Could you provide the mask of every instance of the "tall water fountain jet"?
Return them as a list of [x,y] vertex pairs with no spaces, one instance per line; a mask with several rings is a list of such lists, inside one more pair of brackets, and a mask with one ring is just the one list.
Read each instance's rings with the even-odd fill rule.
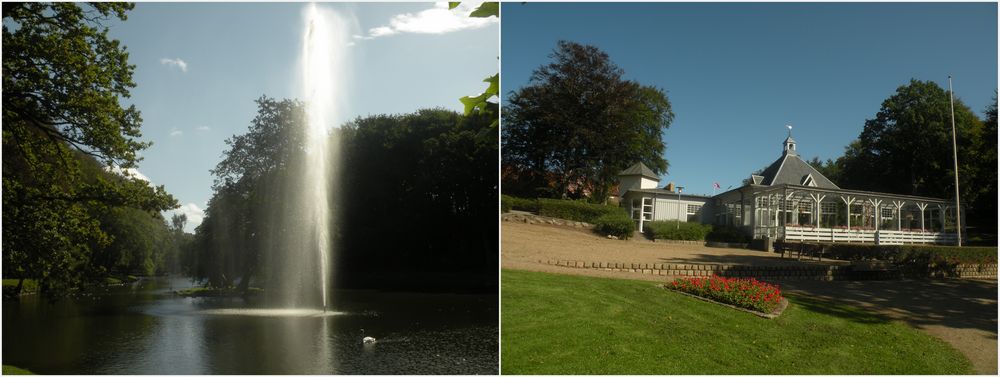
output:
[[336,12],[311,4],[306,8],[301,55],[301,96],[305,105],[304,128],[301,133],[304,148],[296,163],[289,167],[291,173],[285,187],[286,194],[281,200],[281,231],[270,248],[276,272],[278,302],[285,307],[297,307],[321,305],[325,309],[329,306],[332,244],[331,233],[335,204],[331,188],[338,162],[339,146],[335,134],[330,131],[339,121],[340,108],[344,98],[345,58],[349,40],[349,23]]

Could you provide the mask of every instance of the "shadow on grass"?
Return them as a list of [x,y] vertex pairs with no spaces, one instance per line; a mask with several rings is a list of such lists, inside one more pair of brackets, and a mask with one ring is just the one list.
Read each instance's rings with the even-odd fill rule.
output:
[[[781,282],[782,290],[798,299],[802,305],[818,311],[827,310],[825,303],[841,303],[863,308],[868,312],[887,318],[902,320],[916,326],[933,325],[955,328],[969,328],[983,330],[997,335],[997,282],[950,279],[931,280],[853,281],[818,282],[814,281],[793,281]],[[863,321],[871,320],[863,316],[857,318]]]
[[872,312],[849,306],[828,297],[814,297],[798,294],[784,294],[790,303],[803,309],[818,313],[829,315],[849,320],[855,322],[869,324],[878,324],[891,322],[892,318]]

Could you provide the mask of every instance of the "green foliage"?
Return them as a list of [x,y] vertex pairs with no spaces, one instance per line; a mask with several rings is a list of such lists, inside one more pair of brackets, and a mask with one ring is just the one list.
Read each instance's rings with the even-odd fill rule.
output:
[[624,210],[618,207],[597,204],[593,204],[582,201],[578,201],[540,198],[538,201],[538,215],[584,222],[593,223],[598,218],[607,214],[613,214],[624,213]]
[[499,2],[483,2],[477,9],[470,13],[470,17],[484,18],[493,17],[499,17]]
[[712,231],[712,225],[693,222],[680,222],[672,220],[666,221],[655,221],[644,224],[644,232],[650,237],[654,239],[677,240],[689,240],[694,241],[701,240],[705,240],[707,235]]
[[[486,90],[482,93],[476,96],[465,96],[460,98],[460,102],[464,104],[464,115],[469,116],[475,113],[491,117],[494,117],[498,112],[498,107],[497,103],[488,101],[499,96],[499,73],[482,80],[489,84]],[[476,9],[470,13],[469,17],[480,18],[499,17],[499,2],[484,2]],[[448,2],[448,10],[456,8],[462,2]],[[497,127],[499,123],[499,118],[490,123],[490,128],[493,129]]]
[[512,92],[504,109],[504,122],[502,141],[505,193],[516,195],[581,198],[590,196],[596,202],[604,201],[616,181],[618,172],[637,162],[643,162],[656,173],[666,173],[668,162],[662,158],[665,148],[662,136],[673,120],[671,105],[664,90],[623,79],[624,71],[613,63],[608,55],[596,47],[561,40],[551,55],[553,61],[534,70],[529,84]]
[[531,199],[508,196],[509,195],[503,195],[502,197],[506,198],[510,203],[512,210],[517,210],[535,213],[539,212],[540,205],[539,204],[539,199]]
[[593,221],[596,231],[604,235],[611,235],[622,239],[626,239],[630,238],[635,230],[635,222],[623,211],[617,211],[615,212],[602,215],[598,217]]
[[[335,172],[329,187],[341,201],[329,203],[336,216],[330,232],[337,247],[334,277],[343,282],[359,284],[367,273],[393,271],[437,273],[441,270],[453,271],[461,264],[463,270],[496,284],[495,273],[496,239],[497,133],[488,127],[497,117],[479,113],[467,116],[444,110],[422,110],[412,114],[371,116],[356,119],[331,132],[333,165],[348,167]],[[180,258],[184,269],[213,288],[229,288],[241,282],[238,291],[247,291],[251,280],[266,288],[283,282],[264,274],[284,262],[277,244],[301,229],[296,219],[285,221],[289,205],[275,205],[274,198],[295,198],[287,182],[294,179],[303,151],[303,107],[299,101],[258,99],[258,114],[247,133],[229,139],[230,148],[213,171],[216,177],[215,192],[190,246],[184,249]],[[385,235],[386,221],[410,225],[393,229],[392,238]]]
[[791,250],[797,250],[804,249],[814,254],[822,250],[823,257],[842,260],[858,261],[865,260],[888,261],[905,271],[916,272],[920,275],[925,276],[929,274],[936,276],[954,276],[956,267],[960,264],[967,264],[980,265],[997,263],[997,247],[965,247],[943,246],[905,245],[886,245],[831,243],[785,243],[785,247]]
[[[909,84],[900,86],[893,95],[886,99],[873,119],[868,119],[859,138],[845,149],[845,154],[835,162],[839,170],[838,184],[842,187],[861,190],[954,199],[954,182],[952,136],[949,93],[931,81],[911,80]],[[984,231],[996,234],[996,148],[995,125],[990,131],[959,98],[955,98],[954,111],[957,139],[961,201],[969,210],[968,216]],[[987,137],[992,132],[993,139]]]
[[739,227],[731,226],[714,225],[710,231],[705,236],[706,241],[734,243],[746,243],[750,242],[750,238],[744,230]]
[[132,3],[100,3],[85,5],[74,3],[4,3],[3,8],[3,260],[4,276],[37,278],[42,293],[55,296],[103,279],[108,270],[93,261],[115,240],[99,219],[100,214],[112,208],[127,207],[142,211],[157,212],[176,207],[176,200],[166,193],[163,186],[152,187],[146,182],[121,173],[112,174],[107,171],[133,168],[139,159],[137,153],[151,144],[139,140],[141,117],[134,107],[121,104],[135,85],[132,81],[133,66],[127,63],[128,54],[118,41],[108,38],[105,23],[113,19],[125,20]]
[[510,212],[512,208],[512,203],[514,198],[506,195],[501,195],[501,212],[504,213]]
[[507,375],[542,374],[620,375],[741,374],[966,374],[974,372],[968,360],[948,344],[906,324],[875,315],[871,311],[813,297],[786,295],[791,304],[780,317],[770,320],[667,291],[650,282],[550,274],[510,270],[503,270],[501,280],[501,373]]
[[875,260],[890,261],[900,264],[918,263],[922,264],[945,263],[965,263],[974,264],[997,263],[997,247],[964,247],[942,246],[904,245],[882,245],[833,243],[825,245],[825,254],[832,258],[844,260]]
[[2,375],[32,375],[36,373],[34,373],[26,369],[20,368],[13,366],[4,364],[2,367]]

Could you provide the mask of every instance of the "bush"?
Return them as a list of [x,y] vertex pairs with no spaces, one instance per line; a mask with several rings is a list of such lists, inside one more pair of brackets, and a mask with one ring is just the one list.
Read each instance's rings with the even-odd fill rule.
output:
[[691,241],[704,240],[707,234],[713,230],[711,225],[694,222],[680,222],[672,220],[670,221],[654,221],[644,225],[644,232],[651,238],[655,239],[678,240],[689,240]]
[[710,232],[704,237],[708,241],[734,243],[746,243],[750,242],[750,238],[742,228],[731,226],[713,226]]
[[531,199],[514,197],[506,195],[502,195],[502,198],[507,200],[510,204],[510,208],[507,210],[517,210],[538,213],[538,199]]
[[667,287],[683,292],[707,298],[720,302],[765,313],[771,313],[777,308],[783,298],[778,286],[758,281],[752,278],[728,278],[716,276],[701,278],[680,278],[673,281]]
[[635,224],[633,220],[629,218],[624,211],[619,211],[616,213],[611,213],[603,215],[594,220],[595,230],[604,235],[610,235],[615,236],[621,239],[626,239],[630,238],[635,230]]
[[504,213],[510,212],[510,211],[512,207],[512,202],[514,198],[506,195],[501,195],[501,212]]
[[624,213],[623,209],[613,206],[587,203],[582,201],[576,201],[552,199],[538,199],[538,213],[539,215],[589,223],[593,223],[600,217],[607,214]]
[[914,272],[950,276],[954,275],[956,267],[960,264],[997,264],[997,247],[968,247],[909,245],[875,245],[871,244],[815,243],[784,243],[786,249],[797,250],[803,247],[810,250],[823,250],[823,256],[835,259],[854,261],[869,260],[888,261],[904,270]]

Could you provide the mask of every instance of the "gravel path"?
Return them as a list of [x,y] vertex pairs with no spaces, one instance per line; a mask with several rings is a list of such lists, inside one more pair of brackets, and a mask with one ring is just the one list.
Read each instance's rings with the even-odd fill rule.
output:
[[[859,306],[883,315],[890,320],[901,320],[950,344],[968,357],[977,373],[997,375],[997,281],[943,280],[870,281],[780,281],[783,290]],[[561,259],[570,260],[648,263],[711,263],[769,265],[820,262],[783,259],[777,254],[741,249],[713,248],[697,245],[685,245],[639,240],[620,241],[603,238],[587,230],[557,226],[502,222],[501,229],[502,256],[501,263],[504,268],[556,273],[639,280],[664,281],[669,277],[562,267],[544,264],[538,261]],[[824,264],[840,264],[845,262],[823,260]]]

